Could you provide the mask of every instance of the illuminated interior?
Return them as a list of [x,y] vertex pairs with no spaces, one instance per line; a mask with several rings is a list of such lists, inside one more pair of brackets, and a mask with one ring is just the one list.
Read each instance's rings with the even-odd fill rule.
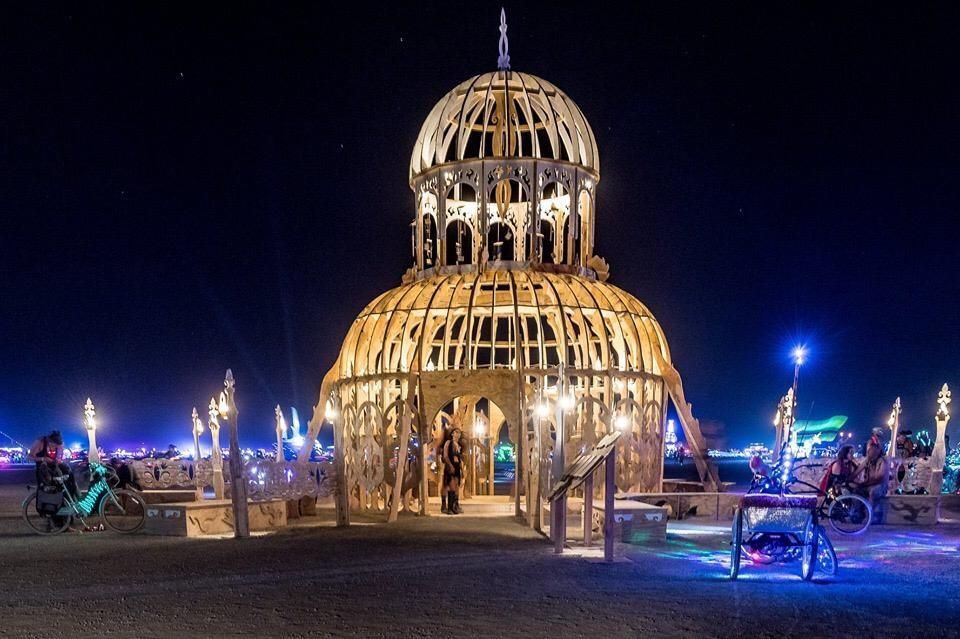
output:
[[[662,330],[650,311],[632,295],[608,283],[607,263],[593,253],[599,163],[594,135],[578,107],[557,87],[534,76],[504,69],[463,81],[438,102],[421,128],[411,159],[409,181],[415,197],[411,236],[412,262],[400,286],[380,295],[359,314],[345,337],[339,358],[324,379],[304,449],[311,445],[325,419],[334,423],[337,458],[343,465],[342,499],[351,511],[388,511],[396,493],[402,496],[399,508],[427,512],[429,504],[418,495],[436,494],[437,473],[430,457],[444,422],[461,423],[468,438],[466,459],[490,460],[490,435],[506,428],[517,453],[516,512],[534,518],[550,485],[556,447],[567,462],[615,428],[623,433],[618,444],[617,489],[652,493],[662,489],[665,421],[668,397],[672,398],[705,486],[717,487],[715,471],[710,472],[698,426],[687,403]],[[467,461],[464,484],[492,495],[491,481],[471,481],[471,472],[486,479],[489,467],[472,469]],[[407,432],[410,440],[404,478],[398,480],[398,449]]]

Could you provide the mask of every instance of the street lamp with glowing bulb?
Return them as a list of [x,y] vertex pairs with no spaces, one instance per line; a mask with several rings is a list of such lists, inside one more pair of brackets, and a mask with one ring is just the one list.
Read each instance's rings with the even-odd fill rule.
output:
[[335,407],[329,399],[326,403],[324,416],[327,421],[333,421],[337,416],[337,411]]
[[235,381],[231,369],[227,369],[224,381],[224,389],[220,394],[220,404],[219,411],[223,418],[232,422],[229,431],[229,436],[231,480],[231,499],[234,516],[234,536],[238,538],[249,537],[249,520],[247,498],[246,470],[239,443],[238,422],[239,413],[235,399]]
[[218,402],[212,396],[208,408],[209,418],[208,425],[211,435],[211,461],[213,473],[213,479],[214,491],[216,499],[224,499],[225,495],[222,461],[222,453],[219,442],[219,434],[220,430]]
[[91,398],[88,398],[84,407],[85,421],[85,425],[88,435],[89,444],[88,461],[92,463],[99,463],[99,453],[96,442],[95,431],[96,431],[95,408]]
[[287,428],[283,412],[279,404],[275,408],[276,431],[277,439],[277,449],[276,460],[279,464],[285,462],[283,444],[283,438]]
[[194,442],[194,452],[193,471],[195,486],[195,496],[197,501],[203,500],[203,488],[200,477],[199,468],[201,458],[200,441],[200,436],[203,431],[203,425],[196,408],[197,407],[193,407],[192,414],[192,430]]
[[221,391],[218,408],[219,413],[225,420],[229,420],[229,406],[227,402],[225,394]]
[[805,346],[796,346],[793,350],[792,354],[795,364],[799,366],[804,364],[807,356],[807,350]]

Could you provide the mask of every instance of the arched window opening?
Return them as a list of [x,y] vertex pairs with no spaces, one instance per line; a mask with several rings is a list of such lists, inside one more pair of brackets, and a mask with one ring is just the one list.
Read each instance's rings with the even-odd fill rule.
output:
[[488,233],[488,259],[491,261],[509,261],[514,260],[514,235],[512,230],[507,224],[500,222],[495,222],[490,227]]
[[473,241],[472,232],[469,226],[461,219],[456,219],[448,222],[446,233],[446,265],[458,265],[472,262],[473,248]]

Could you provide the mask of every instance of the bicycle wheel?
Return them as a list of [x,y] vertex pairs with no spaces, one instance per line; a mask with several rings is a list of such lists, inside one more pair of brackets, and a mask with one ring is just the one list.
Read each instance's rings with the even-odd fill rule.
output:
[[31,529],[38,534],[45,535],[57,534],[66,530],[70,525],[72,521],[72,516],[52,516],[40,514],[36,508],[37,491],[35,490],[30,492],[28,498],[23,502],[22,509],[22,515],[24,520]]
[[803,547],[802,551],[801,574],[803,580],[808,581],[812,579],[818,556],[819,536],[813,515],[811,514],[807,521],[802,538]]
[[736,580],[739,572],[741,556],[742,532],[743,516],[742,511],[738,508],[735,513],[732,528],[731,556],[730,567],[730,576],[731,580]]
[[838,562],[835,550],[826,533],[824,526],[817,526],[818,532],[818,542],[817,567],[823,572],[833,577],[837,572]]
[[828,510],[827,514],[831,528],[840,534],[849,535],[855,535],[863,533],[869,526],[872,516],[872,508],[867,500],[860,495],[852,494],[843,494],[832,502]]
[[105,494],[100,506],[100,514],[103,521],[111,530],[120,533],[132,533],[141,529],[145,523],[146,506],[145,502],[141,496],[132,490],[122,489]]

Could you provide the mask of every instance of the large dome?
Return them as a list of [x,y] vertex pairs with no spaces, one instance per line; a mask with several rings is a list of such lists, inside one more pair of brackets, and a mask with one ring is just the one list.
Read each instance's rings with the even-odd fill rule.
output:
[[324,377],[302,454],[307,455],[325,419],[334,423],[338,523],[348,523],[350,510],[414,509],[426,515],[431,495],[438,496],[444,479],[430,456],[454,424],[466,438],[464,492],[494,497],[494,449],[505,440],[514,445],[517,466],[511,489],[517,516],[524,496],[528,521],[537,527],[552,484],[573,458],[617,430],[615,482],[620,492],[662,492],[667,399],[671,396],[704,484],[720,486],[707,464],[703,441],[671,358],[663,330],[648,309],[632,295],[606,282],[609,272],[606,261],[593,253],[600,162],[593,132],[578,106],[554,85],[535,76],[509,70],[505,17],[501,10],[499,71],[477,75],[458,85],[437,103],[420,129],[407,174],[414,197],[414,217],[409,226],[412,261],[400,285],[375,298],[352,322],[338,357]]
[[572,371],[604,371],[603,375],[662,375],[654,349],[667,362],[671,361],[663,331],[648,309],[632,295],[610,284],[575,275],[523,270],[487,270],[479,274],[472,272],[436,275],[395,288],[374,299],[356,318],[345,340],[334,372],[338,379],[424,371],[502,369],[554,369],[562,363]]
[[512,71],[496,71],[475,76],[458,85],[437,103],[422,126],[411,156],[409,175],[410,181],[437,166],[458,161],[508,157],[554,160],[578,165],[591,171],[599,178],[599,159],[594,134],[578,106],[558,88],[549,82],[533,75]]

